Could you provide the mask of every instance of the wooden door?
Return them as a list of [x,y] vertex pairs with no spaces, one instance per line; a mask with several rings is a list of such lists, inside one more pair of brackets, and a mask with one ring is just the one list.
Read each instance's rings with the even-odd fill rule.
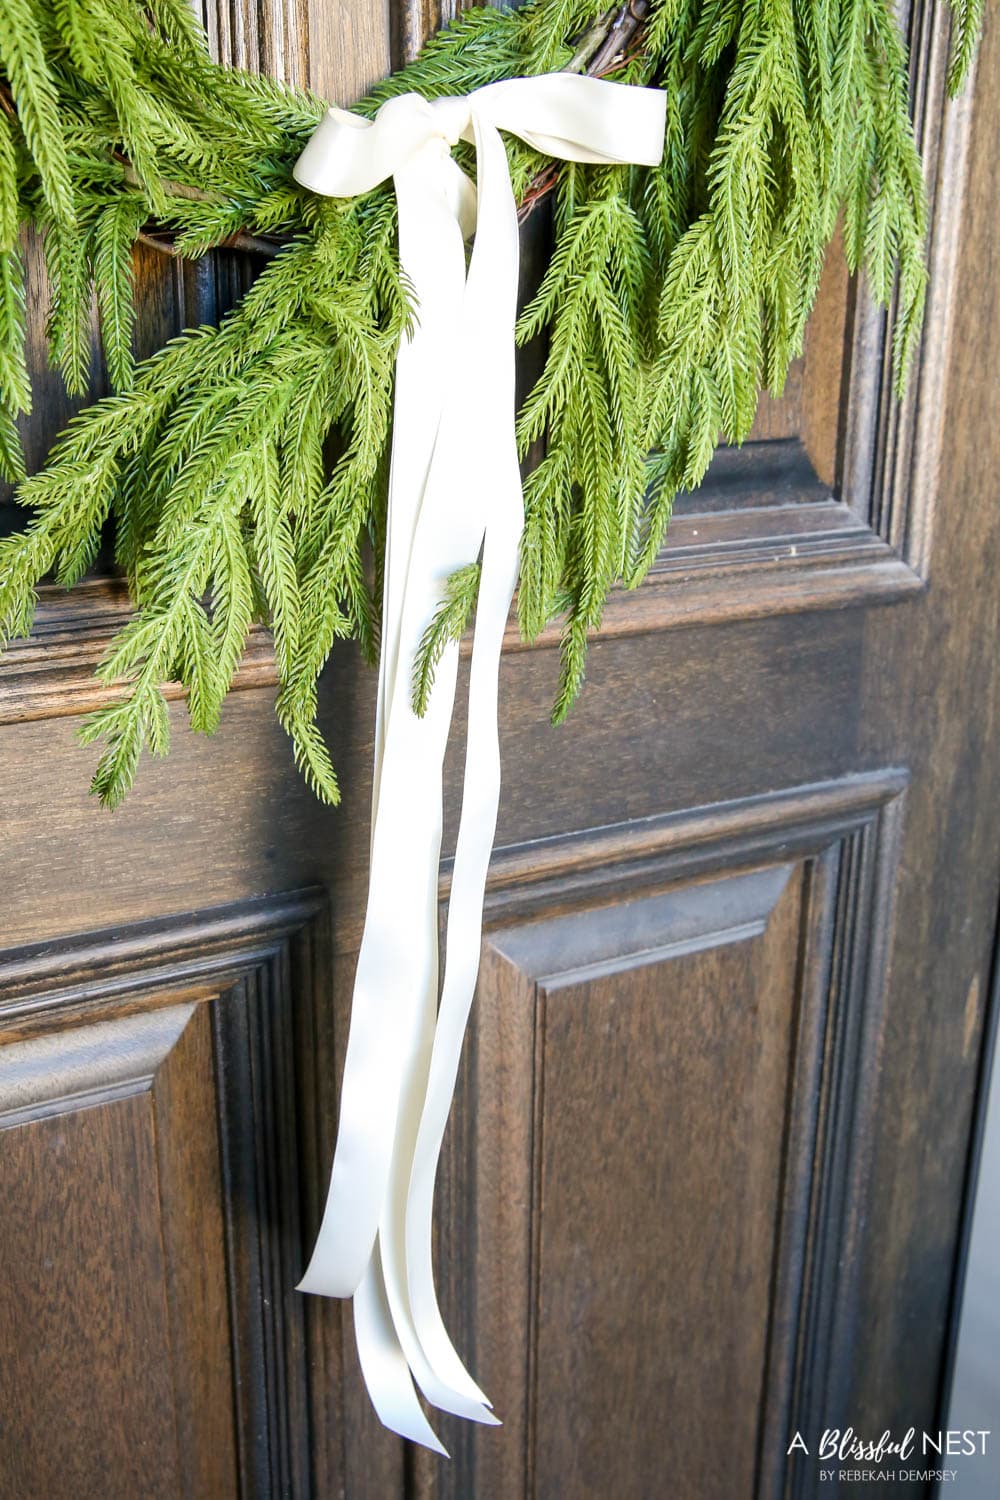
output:
[[[89,671],[127,607],[118,584],[99,571],[70,595],[46,593],[37,635],[0,665],[3,920],[0,983],[0,1494],[8,1500],[346,1496],[350,1499],[733,1500],[846,1492],[790,1443],[848,1424],[862,1433],[935,1427],[998,893],[998,651],[1000,287],[994,244],[1000,31],[990,30],[972,99],[943,108],[944,5],[928,0],[910,13],[918,129],[933,195],[932,294],[919,364],[902,407],[888,391],[890,327],[831,258],[804,361],[741,453],[722,452],[702,492],[683,502],[649,583],[611,603],[581,702],[564,729],[546,723],[558,669],[554,638],[529,654],[511,637],[502,683],[505,790],[489,892],[481,988],[440,1184],[438,1259],[446,1319],[506,1425],[491,1431],[441,1421],[452,1463],[403,1449],[370,1415],[344,1307],[293,1293],[327,1185],[353,966],[364,903],[375,677],[345,648],[325,678],[322,709],[348,794],[340,812],[321,811],[299,781],[270,709],[274,682],[265,639],[256,638],[216,739],[197,741],[179,725],[169,762],[146,765],[129,804],[111,817],[86,796],[91,762],[73,731],[98,698]],[[204,0],[219,56],[310,82],[343,102],[410,52],[442,17],[434,6],[366,0]],[[142,333],[151,347],[177,326],[218,316],[253,270],[233,256],[184,273],[148,252],[142,263]],[[35,456],[66,414],[54,380],[41,373]],[[37,266],[36,337],[41,344],[45,292]]]

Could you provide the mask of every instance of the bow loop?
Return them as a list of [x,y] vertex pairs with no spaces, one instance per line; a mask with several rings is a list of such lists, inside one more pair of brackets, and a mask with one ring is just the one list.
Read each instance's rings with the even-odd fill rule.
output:
[[[296,163],[292,174],[300,184],[323,196],[352,197],[369,192],[389,178],[396,176],[432,142],[439,142],[447,150],[456,142],[469,118],[468,100],[446,98],[433,103],[412,92],[386,99],[371,122],[333,105],[329,108]],[[462,126],[452,140],[452,132],[459,118]]]
[[662,157],[666,117],[666,95],[660,90],[623,85],[583,75],[560,73],[511,79],[484,86],[470,95],[476,113],[500,130],[513,133],[543,153],[559,159],[592,164],[614,164],[657,165]]

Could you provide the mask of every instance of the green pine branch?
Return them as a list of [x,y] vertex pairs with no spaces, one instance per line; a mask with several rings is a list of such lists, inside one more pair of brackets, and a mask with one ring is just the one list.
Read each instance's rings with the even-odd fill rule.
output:
[[[370,658],[377,650],[394,352],[415,311],[397,262],[395,204],[389,184],[353,203],[329,202],[297,187],[291,169],[325,106],[310,94],[215,65],[187,0],[5,0],[0,9],[0,473],[17,482],[31,517],[23,534],[0,541],[0,639],[28,633],[42,578],[72,584],[91,564],[108,517],[136,609],[99,670],[111,696],[83,733],[104,743],[93,790],[111,806],[128,793],[144,750],[163,755],[170,744],[166,684],[179,683],[195,730],[214,730],[254,623],[274,633],[278,711],[304,775],[322,798],[337,801],[337,777],[316,723],[317,679],[337,641],[355,638]],[[517,418],[527,472],[518,611],[526,638],[561,620],[562,673],[554,717],[566,714],[584,679],[587,645],[612,586],[639,584],[658,552],[676,494],[700,483],[719,441],[741,442],[753,422],[762,385],[777,393],[801,347],[830,237],[841,220],[851,269],[865,268],[873,295],[894,307],[894,365],[900,387],[919,335],[925,286],[926,197],[908,109],[908,55],[888,0],[657,0],[613,77],[663,89],[668,109],[663,161],[651,170],[557,164],[554,254],[517,333],[542,348],[542,369]],[[591,0],[531,0],[517,11],[475,7],[431,40],[415,63],[379,85],[358,108],[370,116],[386,98],[412,88],[430,98],[570,65],[597,19]],[[243,233],[285,242],[236,309],[216,328],[193,329],[135,367],[132,246],[150,226],[190,258]],[[41,472],[26,477],[18,432],[32,396],[25,366],[25,298],[20,236],[26,227],[42,235],[51,287],[50,354],[72,392],[89,387],[96,322],[114,392],[69,423]],[[441,653],[465,629],[478,589],[478,564],[452,576],[412,665],[414,708],[425,712]],[[953,0],[952,91],[969,75],[981,24],[982,0]],[[548,163],[520,141],[506,141],[516,195],[524,198]]]
[[443,598],[421,638],[412,669],[412,705],[415,714],[419,717],[426,715],[436,670],[448,645],[459,641],[466,630],[478,596],[481,568],[478,561],[455,570],[447,579]]

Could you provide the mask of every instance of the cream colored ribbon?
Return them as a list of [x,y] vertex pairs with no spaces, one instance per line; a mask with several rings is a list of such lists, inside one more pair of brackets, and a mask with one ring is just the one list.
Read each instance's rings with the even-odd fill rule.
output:
[[[476,1421],[496,1424],[489,1402],[463,1366],[438,1312],[432,1269],[432,1208],[436,1171],[478,972],[484,892],[499,803],[498,678],[503,636],[518,571],[523,502],[515,439],[514,331],[518,274],[518,222],[501,130],[512,132],[550,156],[578,162],[657,164],[664,148],[665,95],[576,75],[552,74],[492,84],[465,96],[429,101],[410,93],[386,101],[372,121],[330,108],[294,168],[298,182],[319,193],[342,198],[365,193],[392,176],[398,205],[400,266],[415,290],[418,322],[397,356],[376,735],[369,897],[356,977],[331,1182],[320,1232],[300,1290],[354,1299],[356,1337],[364,1378],[381,1422],[403,1436],[444,1454],[418,1402],[413,1379],[431,1405]],[[448,915],[445,974],[438,1007],[437,894],[442,821],[442,767],[456,689],[458,646],[445,650],[423,719],[411,707],[411,675],[418,644],[442,599],[448,575],[482,556],[471,665],[464,788]],[[478,183],[474,186],[449,154],[460,138],[475,145]],[[475,230],[475,241],[467,271],[464,243]]]

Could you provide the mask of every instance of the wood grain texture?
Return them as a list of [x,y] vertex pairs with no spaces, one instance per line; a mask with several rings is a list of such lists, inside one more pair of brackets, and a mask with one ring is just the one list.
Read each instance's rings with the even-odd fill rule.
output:
[[333,0],[323,5],[310,4],[308,31],[309,55],[307,83],[320,95],[344,106],[351,104],[391,70],[390,12],[388,0]]
[[266,5],[248,4],[243,0],[203,0],[198,7],[207,32],[213,56],[225,65],[268,74],[288,83],[302,85],[309,81],[309,7],[305,0],[276,0]]
[[869,1229],[862,1258],[865,1298],[853,1370],[856,1412],[867,1422],[875,1411],[898,1423],[903,1411],[938,1415],[942,1332],[947,1321],[951,1266],[961,1206],[962,1179],[997,908],[1000,772],[995,749],[1000,722],[997,668],[1000,610],[996,579],[1000,555],[1000,514],[995,500],[999,444],[994,394],[1000,379],[1000,274],[995,235],[995,162],[1000,139],[1000,31],[988,18],[970,115],[967,172],[949,342],[928,356],[939,361],[941,445],[935,492],[931,588],[925,603],[908,621],[876,613],[865,623],[865,699],[885,705],[864,727],[863,754],[890,755],[905,743],[914,778],[899,896],[900,937],[893,956],[893,1003],[888,1014],[886,1068],[873,1174],[886,1185]]
[[[780,1172],[790,991],[795,972],[787,958],[800,922],[795,887],[756,938],[736,931],[657,962],[628,960],[588,981],[571,974],[542,986],[539,1044],[545,1103],[538,1160],[539,1234],[536,1271],[534,1416],[529,1469],[536,1492],[600,1496],[614,1486],[621,1450],[629,1453],[628,1478],[618,1493],[650,1496],[660,1475],[671,1475],[671,1492],[687,1500],[751,1492],[755,1464],[757,1409],[766,1349],[768,1292]],[[578,1084],[587,1073],[600,1079],[602,1107],[595,1110]],[[716,1440],[722,1413],[726,1413],[726,1442]],[[704,892],[706,905],[721,893]]]

